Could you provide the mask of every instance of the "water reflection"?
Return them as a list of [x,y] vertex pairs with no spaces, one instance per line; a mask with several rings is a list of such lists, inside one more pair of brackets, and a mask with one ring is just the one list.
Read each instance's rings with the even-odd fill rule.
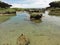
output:
[[37,19],[39,20],[33,19],[35,20],[31,20],[31,22],[40,23],[42,22],[42,19]]

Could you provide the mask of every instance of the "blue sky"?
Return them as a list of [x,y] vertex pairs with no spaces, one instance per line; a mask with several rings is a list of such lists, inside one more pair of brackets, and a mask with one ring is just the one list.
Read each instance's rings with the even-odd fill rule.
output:
[[25,8],[43,8],[49,6],[48,4],[53,1],[56,1],[54,0],[2,0],[2,1],[7,3],[13,5],[12,7]]

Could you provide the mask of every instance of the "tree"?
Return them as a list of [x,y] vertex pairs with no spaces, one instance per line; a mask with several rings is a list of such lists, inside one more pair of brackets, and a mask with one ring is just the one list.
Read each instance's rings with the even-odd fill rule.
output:
[[60,1],[57,1],[49,3],[50,7],[55,7],[53,8],[59,7],[60,9]]
[[0,8],[9,8],[13,5],[10,5],[6,3],[0,1]]

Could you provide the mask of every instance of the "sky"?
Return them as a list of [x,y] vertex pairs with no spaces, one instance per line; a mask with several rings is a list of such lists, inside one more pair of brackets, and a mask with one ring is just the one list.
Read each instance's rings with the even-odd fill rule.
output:
[[55,1],[57,0],[0,0],[6,3],[11,4],[13,8],[43,8],[48,7],[50,2]]

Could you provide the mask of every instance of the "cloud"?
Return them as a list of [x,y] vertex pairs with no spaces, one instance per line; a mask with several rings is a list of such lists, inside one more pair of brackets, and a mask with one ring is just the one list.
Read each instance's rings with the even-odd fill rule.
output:
[[41,8],[49,6],[49,4],[51,1],[55,1],[53,0],[26,0],[21,3],[14,3],[12,7],[16,7],[25,8]]
[[4,1],[13,5],[12,7],[25,8],[41,8],[49,6],[49,3],[55,0],[9,0],[11,1],[6,0]]
[[16,7],[21,8],[43,8],[44,6],[44,8],[48,6],[50,6],[46,4],[46,6],[42,4],[37,4],[33,3],[35,4],[13,4],[12,8],[15,8],[13,7],[18,8]]

